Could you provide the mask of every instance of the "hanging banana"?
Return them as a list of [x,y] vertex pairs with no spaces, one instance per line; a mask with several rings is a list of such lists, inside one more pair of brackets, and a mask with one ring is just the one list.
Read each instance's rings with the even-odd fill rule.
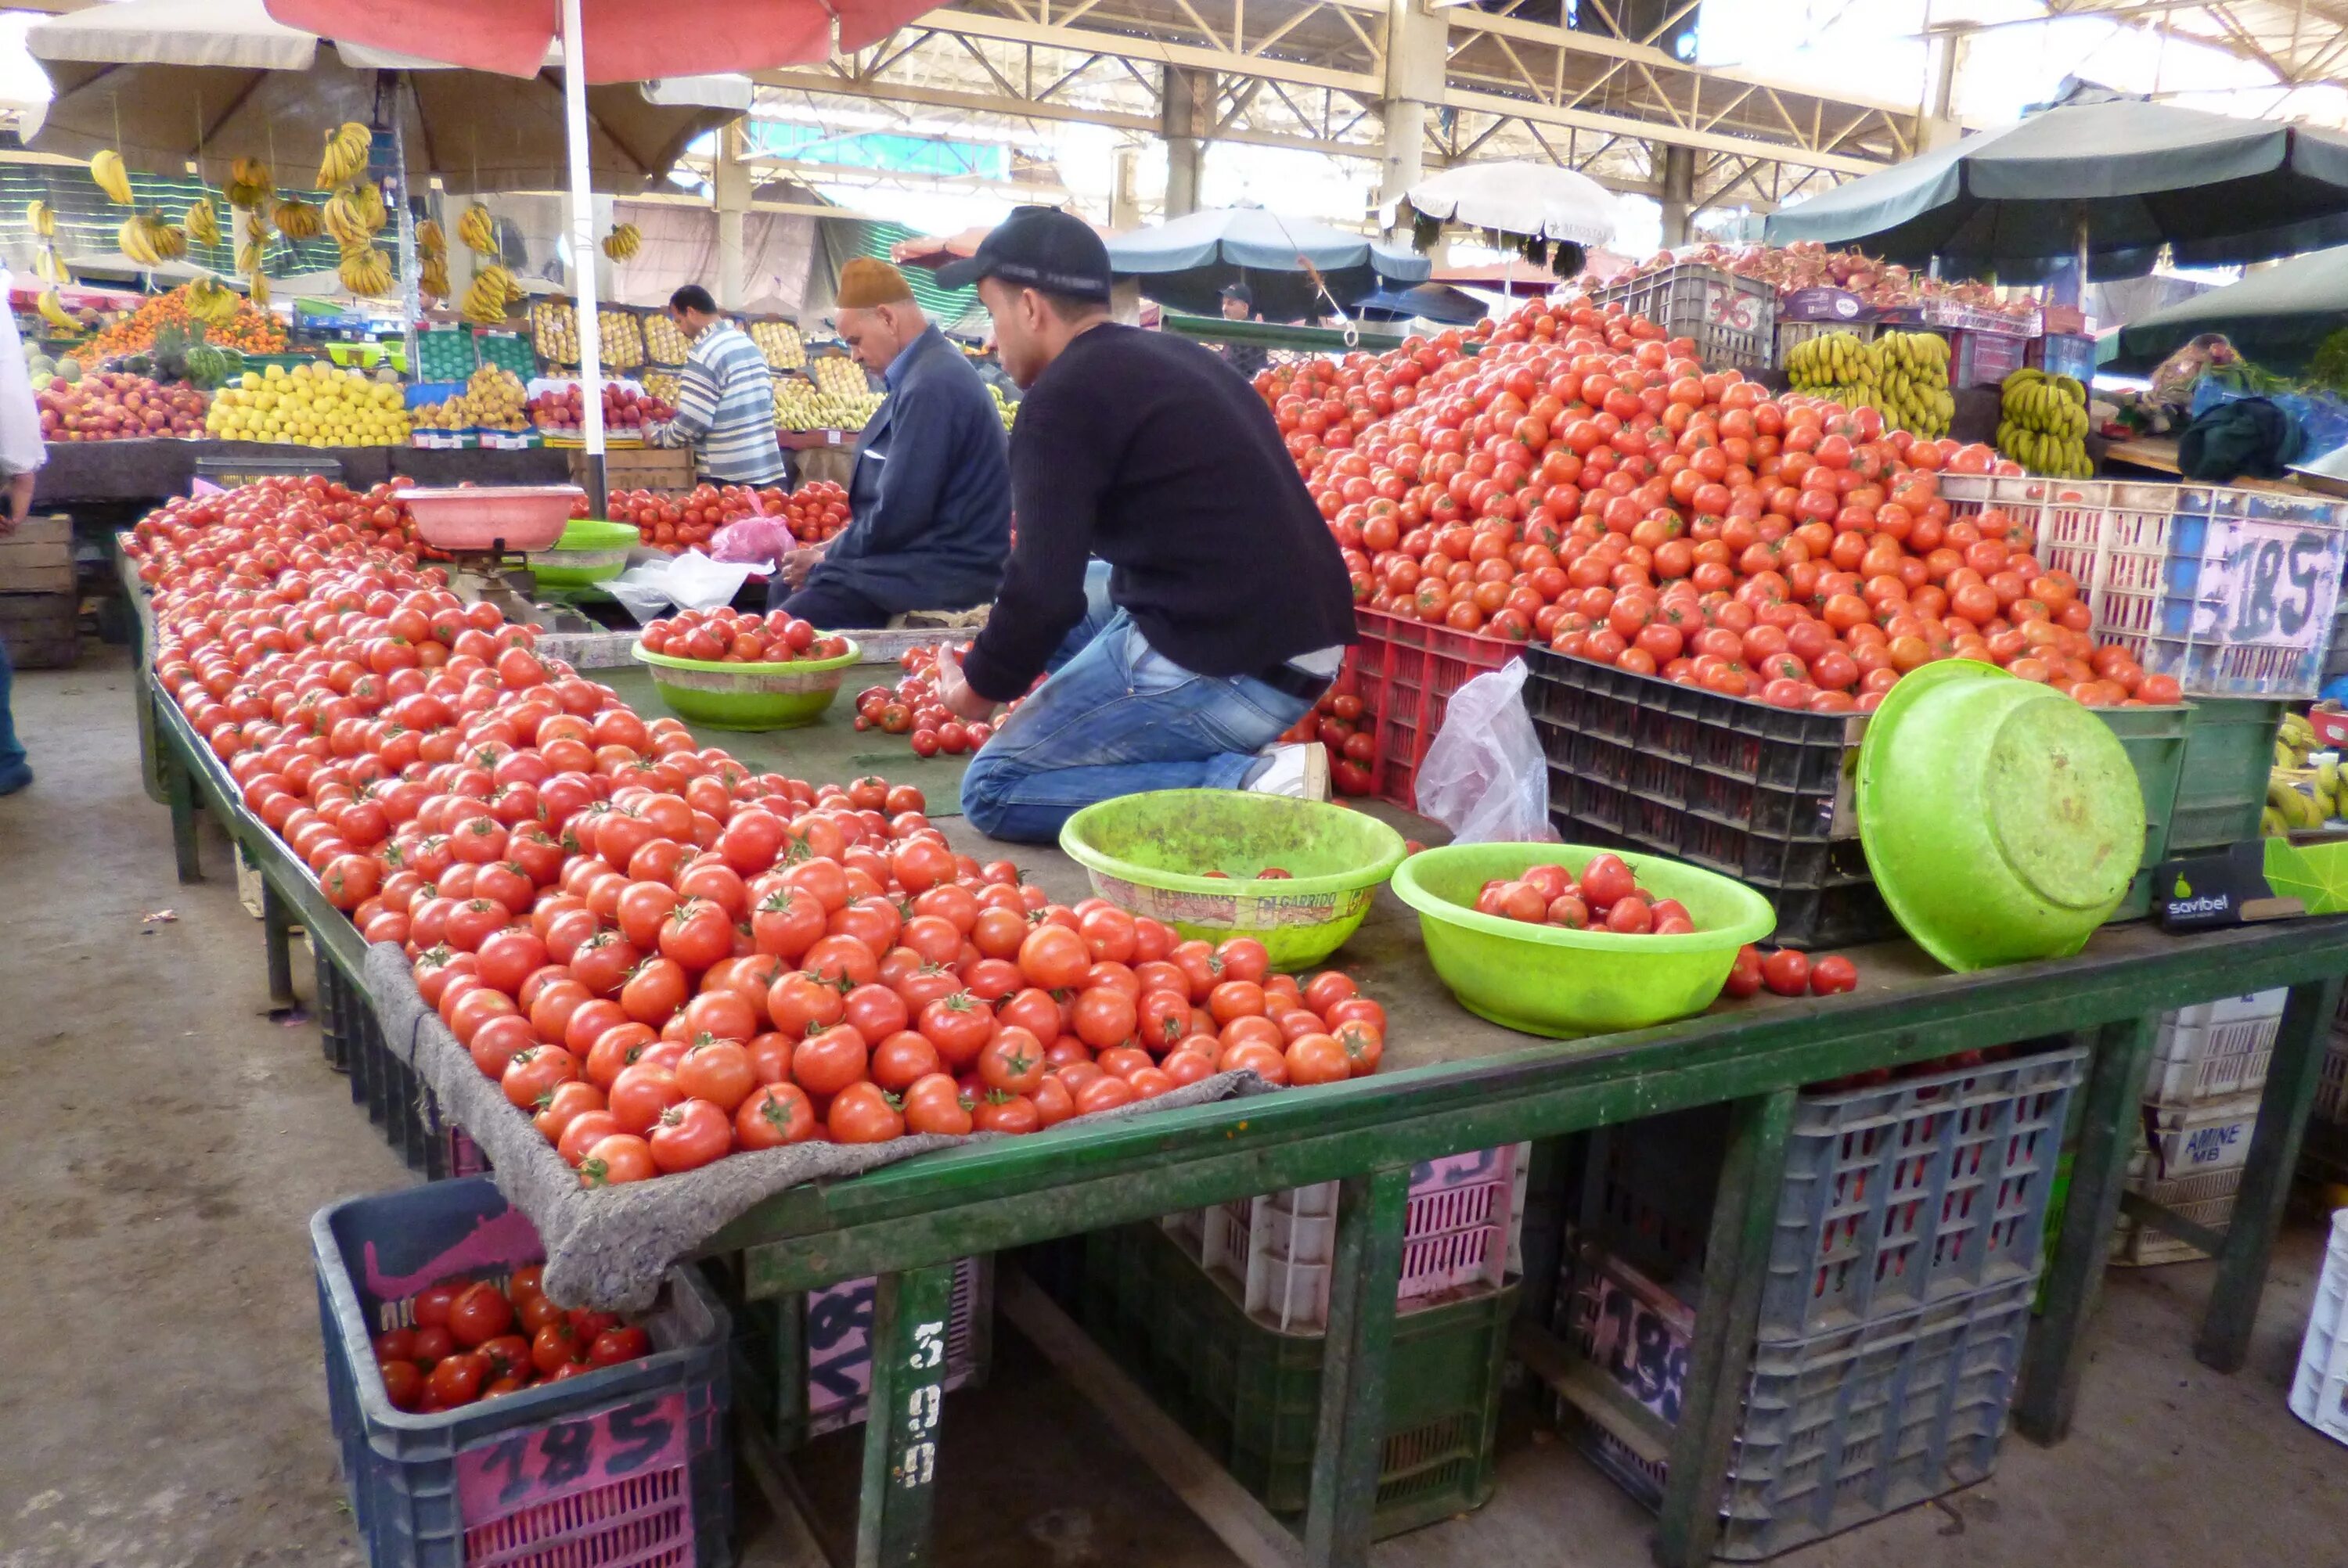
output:
[[35,263],[36,275],[44,282],[52,284],[60,284],[67,281],[67,272],[53,244],[44,243],[36,252]]
[[322,189],[330,189],[348,182],[366,169],[372,144],[372,134],[367,127],[357,122],[346,122],[327,135],[316,183]]
[[158,222],[153,223],[149,232],[155,250],[167,261],[180,260],[187,254],[188,238],[186,231],[179,226]]
[[634,258],[641,249],[641,234],[639,229],[632,223],[622,222],[602,241],[601,248],[605,255],[615,261],[625,262]]
[[435,300],[445,301],[449,295],[451,287],[444,258],[438,255],[427,255],[419,267],[418,283],[420,292]]
[[440,226],[436,220],[427,219],[416,225],[415,239],[419,251],[427,256],[445,257],[447,251],[446,237]]
[[160,264],[164,258],[160,245],[153,234],[158,227],[146,214],[135,214],[118,228],[118,247],[128,259],[143,268],[151,268]]
[[54,238],[56,231],[56,218],[53,210],[45,200],[36,200],[28,203],[27,218],[36,235],[45,240]]
[[265,275],[255,269],[250,279],[249,291],[251,303],[257,309],[266,309],[270,300],[270,293],[268,281]]
[[468,206],[458,221],[458,237],[472,251],[492,257],[500,253],[495,220],[487,206],[478,201]]
[[510,306],[523,295],[512,274],[502,267],[493,265],[483,269],[477,274],[460,306],[460,313],[468,319],[482,324],[497,325],[506,319]]
[[389,292],[393,285],[394,276],[389,259],[384,251],[370,246],[345,255],[337,270],[338,278],[345,289],[356,295],[376,296]]
[[208,197],[191,204],[183,216],[181,225],[190,240],[210,247],[220,243],[221,236],[214,210]]
[[273,173],[267,162],[249,158],[239,158],[233,161],[230,177],[224,187],[224,195],[232,207],[258,210],[268,201],[273,188]]
[[297,200],[287,199],[277,203],[272,213],[276,228],[290,241],[298,242],[314,239],[324,231],[324,222],[317,208]]
[[134,200],[126,165],[119,153],[109,149],[98,153],[90,159],[89,171],[103,191],[117,204],[133,205]]
[[65,311],[57,290],[54,286],[42,291],[36,301],[36,310],[45,322],[65,333],[76,333],[79,331],[78,323]]

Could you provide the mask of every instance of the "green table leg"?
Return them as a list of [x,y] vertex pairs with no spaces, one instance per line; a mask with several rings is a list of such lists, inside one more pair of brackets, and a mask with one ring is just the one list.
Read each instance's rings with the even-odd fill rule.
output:
[[287,1010],[300,1005],[293,985],[290,931],[294,923],[287,904],[272,880],[263,877],[263,919],[270,1000],[273,1010]]
[[1665,1568],[1695,1568],[1709,1562],[1715,1543],[1731,1450],[1741,1418],[1781,1189],[1796,1091],[1789,1088],[1736,1102],[1716,1194],[1681,1411],[1673,1431],[1654,1555]]
[[928,1562],[932,1506],[942,1419],[948,1321],[955,1268],[949,1263],[878,1276],[870,1335],[872,1367],[855,1558],[856,1568],[914,1568]]
[[185,761],[167,749],[160,760],[166,793],[170,814],[177,876],[181,885],[203,882],[195,819],[196,804],[193,782]]
[[1407,1167],[1395,1167],[1344,1180],[1340,1186],[1315,1444],[1303,1535],[1307,1568],[1364,1568],[1369,1560],[1375,1507],[1385,1442],[1386,1390],[1410,1176]]
[[2253,1137],[2215,1283],[2194,1349],[2200,1362],[2222,1372],[2236,1372],[2245,1361],[2272,1247],[2319,1080],[2343,981],[2337,978],[2292,987],[2276,1041]]
[[2097,1031],[2058,1247],[2048,1266],[2043,1315],[2027,1337],[2013,1415],[2014,1429],[2036,1442],[2051,1444],[2066,1436],[2073,1419],[2082,1360],[2077,1353],[2083,1330],[2095,1311],[2131,1153],[2141,1143],[2138,1103],[2158,1030],[2157,1014],[2113,1023]]

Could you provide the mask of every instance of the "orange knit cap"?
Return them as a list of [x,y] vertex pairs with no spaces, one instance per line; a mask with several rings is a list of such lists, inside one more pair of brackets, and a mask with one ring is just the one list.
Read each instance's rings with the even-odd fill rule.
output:
[[837,309],[867,309],[881,305],[912,302],[913,294],[902,273],[891,263],[872,258],[854,258],[841,267],[836,298]]

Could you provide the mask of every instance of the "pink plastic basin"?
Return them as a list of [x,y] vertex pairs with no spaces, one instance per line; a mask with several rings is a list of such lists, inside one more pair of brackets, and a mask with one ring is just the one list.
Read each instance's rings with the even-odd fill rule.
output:
[[512,552],[549,548],[559,540],[583,490],[573,485],[523,487],[413,488],[403,493],[422,539],[428,545],[448,551],[484,550],[500,547]]

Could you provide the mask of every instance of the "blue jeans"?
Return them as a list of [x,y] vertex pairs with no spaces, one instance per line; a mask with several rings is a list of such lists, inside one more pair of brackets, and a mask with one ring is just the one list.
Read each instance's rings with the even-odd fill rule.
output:
[[1055,654],[1052,675],[1002,725],[969,765],[961,785],[961,809],[988,836],[1021,843],[1056,843],[1061,825],[1079,809],[1102,800],[1159,789],[1241,786],[1261,752],[1313,705],[1249,677],[1210,678],[1185,670],[1152,649],[1128,615],[1107,602],[1107,566],[1095,562],[1086,580],[1091,610]]
[[0,794],[20,786],[30,779],[26,753],[14,730],[11,705],[13,681],[13,668],[5,641],[0,640]]

